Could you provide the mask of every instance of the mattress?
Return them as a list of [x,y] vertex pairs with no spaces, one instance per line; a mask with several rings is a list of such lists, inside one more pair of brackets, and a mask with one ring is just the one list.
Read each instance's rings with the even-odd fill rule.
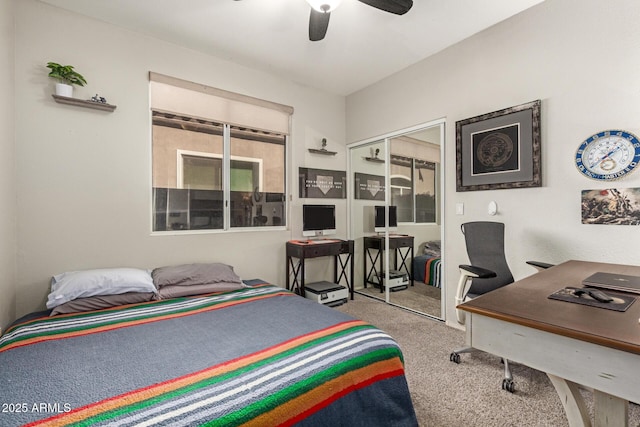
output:
[[266,426],[293,425],[320,426],[416,426],[417,422],[404,373],[403,356],[397,343],[388,335],[370,324],[298,296],[279,287],[254,281],[254,286],[234,291],[142,303],[82,313],[53,316],[34,315],[8,329],[0,339],[0,388],[2,395],[0,425],[64,426],[75,425],[115,426],[144,425],[148,426],[243,425]]

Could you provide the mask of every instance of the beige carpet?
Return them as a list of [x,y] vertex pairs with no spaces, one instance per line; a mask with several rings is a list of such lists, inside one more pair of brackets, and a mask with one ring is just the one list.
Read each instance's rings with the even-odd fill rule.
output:
[[[356,295],[354,300],[336,308],[357,318],[370,322],[391,335],[398,341],[404,353],[406,374],[420,426],[427,427],[490,426],[568,426],[561,403],[553,387],[545,374],[522,365],[513,364],[512,369],[517,390],[512,394],[502,390],[503,366],[498,358],[479,352],[461,355],[463,361],[458,365],[449,361],[449,355],[452,350],[463,346],[464,332],[446,326],[442,323],[378,301],[361,295]],[[640,406],[630,404],[630,426],[640,426]],[[584,392],[587,403],[591,405],[590,393]]]
[[[441,318],[441,289],[427,285],[421,282],[414,281],[414,286],[410,286],[405,289],[394,291],[390,293],[390,299],[391,303],[433,316],[437,318]],[[379,288],[370,285],[366,288],[357,289],[356,291],[375,298],[384,300],[385,296],[384,292],[380,292]]]

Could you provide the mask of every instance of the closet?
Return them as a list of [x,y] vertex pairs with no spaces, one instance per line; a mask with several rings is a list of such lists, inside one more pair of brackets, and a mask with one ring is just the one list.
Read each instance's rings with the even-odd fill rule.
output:
[[444,309],[443,226],[443,176],[444,120],[429,123],[349,145],[347,173],[353,185],[348,190],[349,238],[355,242],[355,291],[359,293],[439,319],[443,318]]

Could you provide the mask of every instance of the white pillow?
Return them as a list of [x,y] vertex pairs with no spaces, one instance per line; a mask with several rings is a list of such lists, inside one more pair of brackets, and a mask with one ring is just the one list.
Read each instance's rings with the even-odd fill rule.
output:
[[46,305],[50,309],[75,299],[101,295],[112,295],[130,292],[149,292],[158,293],[149,271],[133,268],[112,268],[110,269],[101,269],[67,272],[52,277],[51,284],[51,290]]

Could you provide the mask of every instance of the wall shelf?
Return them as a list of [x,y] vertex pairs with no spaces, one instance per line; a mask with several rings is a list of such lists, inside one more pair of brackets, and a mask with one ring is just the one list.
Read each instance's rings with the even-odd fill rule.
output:
[[118,107],[115,105],[91,101],[83,100],[70,97],[66,97],[53,94],[51,95],[57,103],[82,107],[87,108],[100,110],[105,111],[112,112]]
[[379,163],[383,163],[386,161],[383,159],[381,159],[377,157],[364,157],[364,159],[371,162]]
[[311,149],[311,148],[307,150],[311,153],[326,155],[336,155],[337,153],[338,152],[329,151],[323,148],[324,149]]

